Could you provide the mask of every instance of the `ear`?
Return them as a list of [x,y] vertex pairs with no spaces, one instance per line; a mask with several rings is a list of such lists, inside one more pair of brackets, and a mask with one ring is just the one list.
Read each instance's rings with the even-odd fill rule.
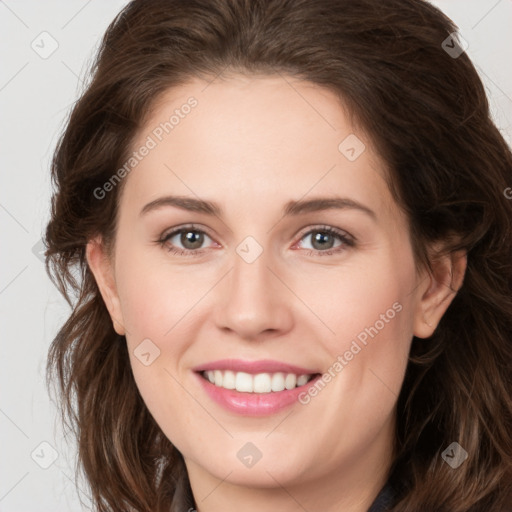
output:
[[109,256],[106,253],[105,247],[100,237],[88,241],[86,248],[86,258],[90,269],[93,274],[105,304],[111,317],[115,331],[120,335],[125,335],[126,331],[124,325],[117,289],[114,277],[114,268]]
[[419,294],[414,319],[414,336],[421,338],[428,338],[433,334],[442,317],[462,285],[467,265],[467,251],[461,250],[431,258],[432,272],[429,271],[418,289]]

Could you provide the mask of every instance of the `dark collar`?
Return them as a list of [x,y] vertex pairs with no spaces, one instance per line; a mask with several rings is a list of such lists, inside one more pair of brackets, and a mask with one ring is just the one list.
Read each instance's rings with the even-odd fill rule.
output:
[[395,497],[395,492],[393,488],[388,481],[381,490],[375,500],[372,504],[368,510],[368,512],[385,512],[392,504]]

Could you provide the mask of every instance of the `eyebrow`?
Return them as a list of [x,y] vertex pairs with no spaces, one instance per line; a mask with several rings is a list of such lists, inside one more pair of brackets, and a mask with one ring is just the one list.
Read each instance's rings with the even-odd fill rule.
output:
[[[297,216],[302,214],[333,209],[347,209],[358,210],[370,216],[373,220],[377,219],[376,213],[366,206],[352,199],[339,197],[317,197],[306,200],[292,200],[286,203],[283,212],[283,216]],[[193,212],[202,213],[208,215],[222,217],[223,213],[222,209],[218,204],[211,201],[198,199],[184,196],[166,196],[154,200],[144,206],[140,213],[141,216],[149,212],[163,207],[170,206]]]

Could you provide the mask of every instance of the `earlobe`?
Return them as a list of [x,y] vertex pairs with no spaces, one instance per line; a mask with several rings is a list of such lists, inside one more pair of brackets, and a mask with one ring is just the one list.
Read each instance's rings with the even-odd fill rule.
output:
[[432,264],[432,271],[428,274],[424,285],[419,288],[420,292],[419,299],[414,320],[414,336],[421,338],[428,338],[433,334],[442,317],[446,311],[462,285],[467,265],[467,252],[460,250],[435,258]]
[[114,277],[113,266],[108,256],[106,255],[104,245],[99,237],[88,241],[86,248],[86,257],[88,265],[95,279],[105,304],[111,317],[115,331],[120,335],[125,335],[126,331],[124,325],[120,304]]

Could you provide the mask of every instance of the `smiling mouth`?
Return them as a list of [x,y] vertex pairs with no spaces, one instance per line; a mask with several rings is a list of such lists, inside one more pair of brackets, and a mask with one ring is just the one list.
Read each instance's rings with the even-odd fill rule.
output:
[[244,372],[236,372],[229,370],[210,370],[198,372],[203,378],[215,386],[221,388],[229,390],[235,390],[239,392],[259,394],[264,393],[281,392],[287,390],[291,390],[305,385],[320,374],[299,374],[279,372],[251,374]]

